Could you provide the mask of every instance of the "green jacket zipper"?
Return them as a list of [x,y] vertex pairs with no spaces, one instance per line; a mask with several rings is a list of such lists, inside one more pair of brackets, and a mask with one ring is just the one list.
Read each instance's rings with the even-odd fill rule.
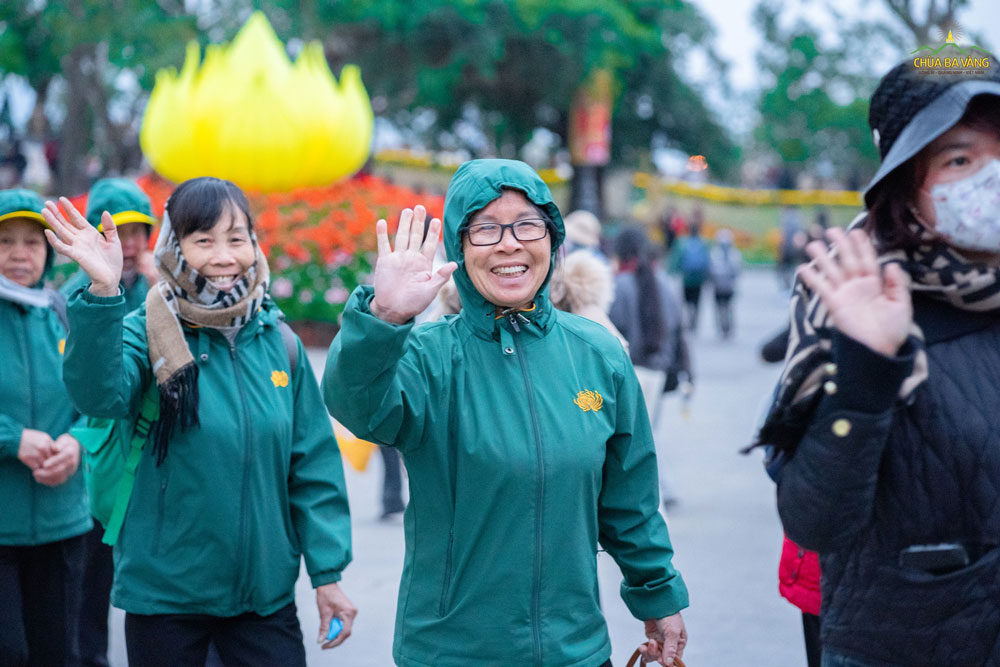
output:
[[248,603],[248,591],[244,590],[244,562],[246,555],[248,536],[247,501],[250,467],[250,450],[248,439],[251,430],[247,420],[249,412],[243,379],[239,366],[235,342],[230,344],[230,353],[237,385],[241,399],[243,428],[241,438],[245,446],[244,452],[240,510],[240,522],[237,557],[236,561],[238,570],[235,594],[243,603]]
[[[540,613],[540,591],[542,563],[543,528],[543,509],[545,480],[543,451],[532,386],[523,353],[522,347],[517,336],[513,337],[524,381],[532,423],[533,432],[536,445],[536,461],[538,469],[538,481],[536,498],[535,563],[532,590],[532,601],[533,631],[535,647],[535,665],[542,666],[541,624]],[[511,317],[511,324],[516,327],[516,321]]]

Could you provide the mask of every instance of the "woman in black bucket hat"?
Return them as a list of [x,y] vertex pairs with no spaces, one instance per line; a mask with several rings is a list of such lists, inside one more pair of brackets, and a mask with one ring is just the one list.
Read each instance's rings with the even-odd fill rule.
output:
[[772,465],[778,469],[778,508],[790,539],[821,554],[823,666],[843,667],[1000,664],[1000,141],[1000,65],[991,54],[980,71],[929,75],[909,60],[886,73],[872,97],[869,120],[883,163],[865,193],[866,212],[848,231],[830,230],[831,251],[818,241],[808,246],[813,262],[802,267],[793,297],[789,350],[775,400],[757,441],[774,445]]

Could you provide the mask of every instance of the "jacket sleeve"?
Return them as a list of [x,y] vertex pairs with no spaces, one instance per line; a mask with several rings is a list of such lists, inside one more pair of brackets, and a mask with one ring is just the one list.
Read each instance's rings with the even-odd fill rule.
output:
[[620,567],[624,577],[621,587],[622,598],[634,617],[641,620],[662,618],[676,613],[688,606],[688,592],[680,574],[672,565],[673,550],[666,525],[659,511],[658,472],[651,430],[638,382],[623,352],[624,373],[620,379],[616,399],[616,432],[608,441],[603,473],[603,483],[598,502],[599,541]]
[[809,550],[828,552],[841,547],[861,530],[869,521],[873,510],[880,463],[892,423],[900,385],[911,372],[913,364],[912,344],[908,342],[896,357],[884,356],[843,334],[834,333],[832,355],[836,369],[834,378],[835,392],[822,398],[798,447],[782,469],[777,492],[778,508],[785,531],[791,540]]
[[293,377],[294,397],[294,430],[289,485],[289,496],[292,518],[313,587],[339,581],[342,572],[352,559],[350,517],[346,484],[340,455],[330,420],[322,406],[318,384],[301,342],[297,340],[298,363]]
[[16,458],[18,455],[22,433],[25,426],[6,414],[0,414],[0,459],[7,458]]
[[374,294],[372,286],[359,286],[352,294],[345,308],[341,329],[331,345],[327,359],[322,385],[323,398],[331,414],[358,437],[384,445],[402,447],[420,441],[428,411],[431,390],[428,378],[434,371],[425,367],[424,360],[410,334],[414,324],[395,325],[382,321],[371,313],[369,305]]
[[68,304],[68,317],[71,324],[63,361],[63,380],[70,398],[77,410],[84,415],[107,418],[124,418],[138,412],[142,397],[142,390],[153,379],[149,364],[143,318],[133,316],[124,321],[126,311],[124,296],[100,297],[92,294],[85,288],[74,293]]

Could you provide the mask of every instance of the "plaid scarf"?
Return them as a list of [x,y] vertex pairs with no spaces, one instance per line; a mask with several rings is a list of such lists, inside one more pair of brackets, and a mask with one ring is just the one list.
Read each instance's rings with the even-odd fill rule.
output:
[[185,430],[198,424],[198,367],[184,338],[182,322],[197,326],[214,328],[241,327],[254,317],[267,294],[269,279],[268,265],[252,232],[251,237],[255,252],[255,261],[230,290],[220,291],[189,265],[182,254],[179,242],[165,213],[154,255],[161,278],[159,283],[146,294],[146,329],[150,361],[159,390],[160,417],[153,429],[153,451],[159,466],[166,457],[168,442],[176,427]]
[[[817,295],[797,279],[790,302],[791,320],[789,342],[783,371],[772,406],[750,449],[757,446],[773,445],[777,452],[793,452],[804,434],[823,393],[820,389],[827,378],[826,365],[832,361],[832,337],[834,329],[827,310]],[[919,292],[963,310],[984,312],[1000,309],[1000,282],[997,268],[971,262],[925,227],[914,222],[911,229],[919,235],[921,243],[913,249],[899,249],[878,254],[878,263],[883,266],[894,261],[910,276],[912,292]],[[899,399],[906,403],[929,375],[923,333],[915,321],[911,326],[909,339],[916,351],[913,370],[900,386]],[[850,228],[860,227],[866,218],[864,214],[851,223]]]

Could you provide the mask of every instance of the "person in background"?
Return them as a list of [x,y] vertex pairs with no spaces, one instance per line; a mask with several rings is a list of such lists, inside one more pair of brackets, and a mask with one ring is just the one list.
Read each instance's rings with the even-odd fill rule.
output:
[[596,215],[589,211],[581,209],[568,214],[564,219],[566,231],[566,241],[561,251],[564,255],[568,255],[578,250],[586,250],[595,255],[598,259],[607,264],[609,260],[601,250],[601,232],[602,226],[600,221]]
[[[425,239],[426,210],[421,206],[403,211],[392,248],[384,219],[377,222],[378,258],[372,284],[356,288],[345,309],[342,327],[330,348],[323,380],[324,397],[332,415],[360,437],[401,449],[409,472],[410,502],[405,514],[406,551],[392,656],[400,666],[465,667],[469,665],[608,665],[612,649],[597,593],[596,551],[601,544],[625,574],[620,593],[634,616],[642,622],[648,639],[639,649],[646,658],[671,666],[682,653],[687,636],[680,611],[688,605],[686,587],[673,565],[668,530],[658,510],[655,455],[648,420],[631,364],[621,344],[600,324],[554,309],[547,293],[556,255],[564,237],[562,218],[545,183],[529,165],[513,160],[474,160],[461,165],[451,180],[445,201],[444,236],[449,262],[435,271],[432,261],[443,224],[435,218]],[[425,309],[453,273],[462,302],[461,313],[415,327],[413,317]]]
[[[127,311],[131,311],[143,304],[150,286],[159,280],[152,253],[148,248],[150,235],[157,222],[152,213],[150,199],[133,180],[121,178],[105,178],[96,182],[89,191],[85,216],[88,222],[98,230],[102,232],[102,214],[108,211],[115,223],[122,249],[123,261],[121,283]],[[83,286],[89,285],[90,279],[82,269],[72,275],[61,289],[67,298]]]
[[64,322],[65,308],[59,294],[42,288],[43,278],[55,255],[45,242],[42,200],[32,191],[17,189],[0,191],[0,350],[4,350],[0,373],[0,544],[0,665],[47,667],[78,664],[77,628],[86,535],[92,524],[77,440],[68,433],[79,417],[62,383],[62,358],[67,332]]
[[715,237],[715,244],[711,250],[710,256],[709,279],[712,285],[716,309],[716,319],[718,330],[723,339],[731,338],[734,324],[733,319],[732,303],[742,263],[742,256],[739,250],[733,245],[733,234],[731,230],[723,228],[718,230]]
[[[68,218],[50,201],[45,210],[50,243],[81,266],[92,281],[71,296],[68,309],[71,325],[62,377],[72,400],[86,415],[135,423],[147,391],[158,397],[159,411],[136,469],[135,485],[115,548],[115,568],[112,603],[126,611],[125,634],[130,667],[203,665],[212,642],[224,664],[305,666],[305,650],[295,602],[295,588],[303,558],[316,595],[320,624],[318,641],[328,649],[348,639],[356,610],[337,583],[351,558],[350,521],[342,464],[330,421],[321,407],[319,389],[300,340],[284,322],[268,293],[269,269],[257,240],[248,202],[240,189],[229,181],[204,176],[181,183],[169,198],[154,258],[161,277],[140,308],[128,314],[121,286],[122,251],[113,217],[104,211],[99,232],[63,198]],[[326,634],[334,615],[344,624],[339,636],[328,642]]]
[[1000,613],[997,580],[1000,564],[1000,408],[1000,248],[1000,64],[991,53],[988,66],[976,73],[928,74],[907,60],[888,71],[871,97],[869,121],[882,161],[864,196],[867,212],[848,232],[834,227],[827,232],[834,249],[816,241],[807,247],[813,262],[802,267],[792,298],[790,347],[776,396],[758,438],[784,460],[778,477],[777,506],[788,537],[803,547],[818,551],[822,570],[822,664],[826,667],[989,665],[1000,663]]
[[692,213],[689,235],[678,242],[672,261],[672,268],[680,273],[686,312],[686,326],[692,332],[697,331],[700,303],[704,284],[709,277],[710,261],[710,248],[701,235],[703,228],[703,210],[698,206]]
[[809,260],[804,248],[810,239],[802,224],[801,215],[797,207],[791,206],[784,206],[781,210],[779,226],[780,226],[780,238],[778,252],[777,270],[780,284],[784,290],[790,289],[795,269],[801,263]]
[[640,384],[648,415],[654,428],[654,440],[657,444],[658,477],[662,504],[668,508],[677,502],[665,451],[667,443],[655,436],[664,393],[675,390],[681,382],[693,382],[690,356],[685,335],[681,305],[665,275],[656,269],[651,246],[644,230],[634,227],[622,230],[615,239],[615,258],[618,271],[615,279],[614,300],[609,314],[611,320],[628,342],[628,351]]

